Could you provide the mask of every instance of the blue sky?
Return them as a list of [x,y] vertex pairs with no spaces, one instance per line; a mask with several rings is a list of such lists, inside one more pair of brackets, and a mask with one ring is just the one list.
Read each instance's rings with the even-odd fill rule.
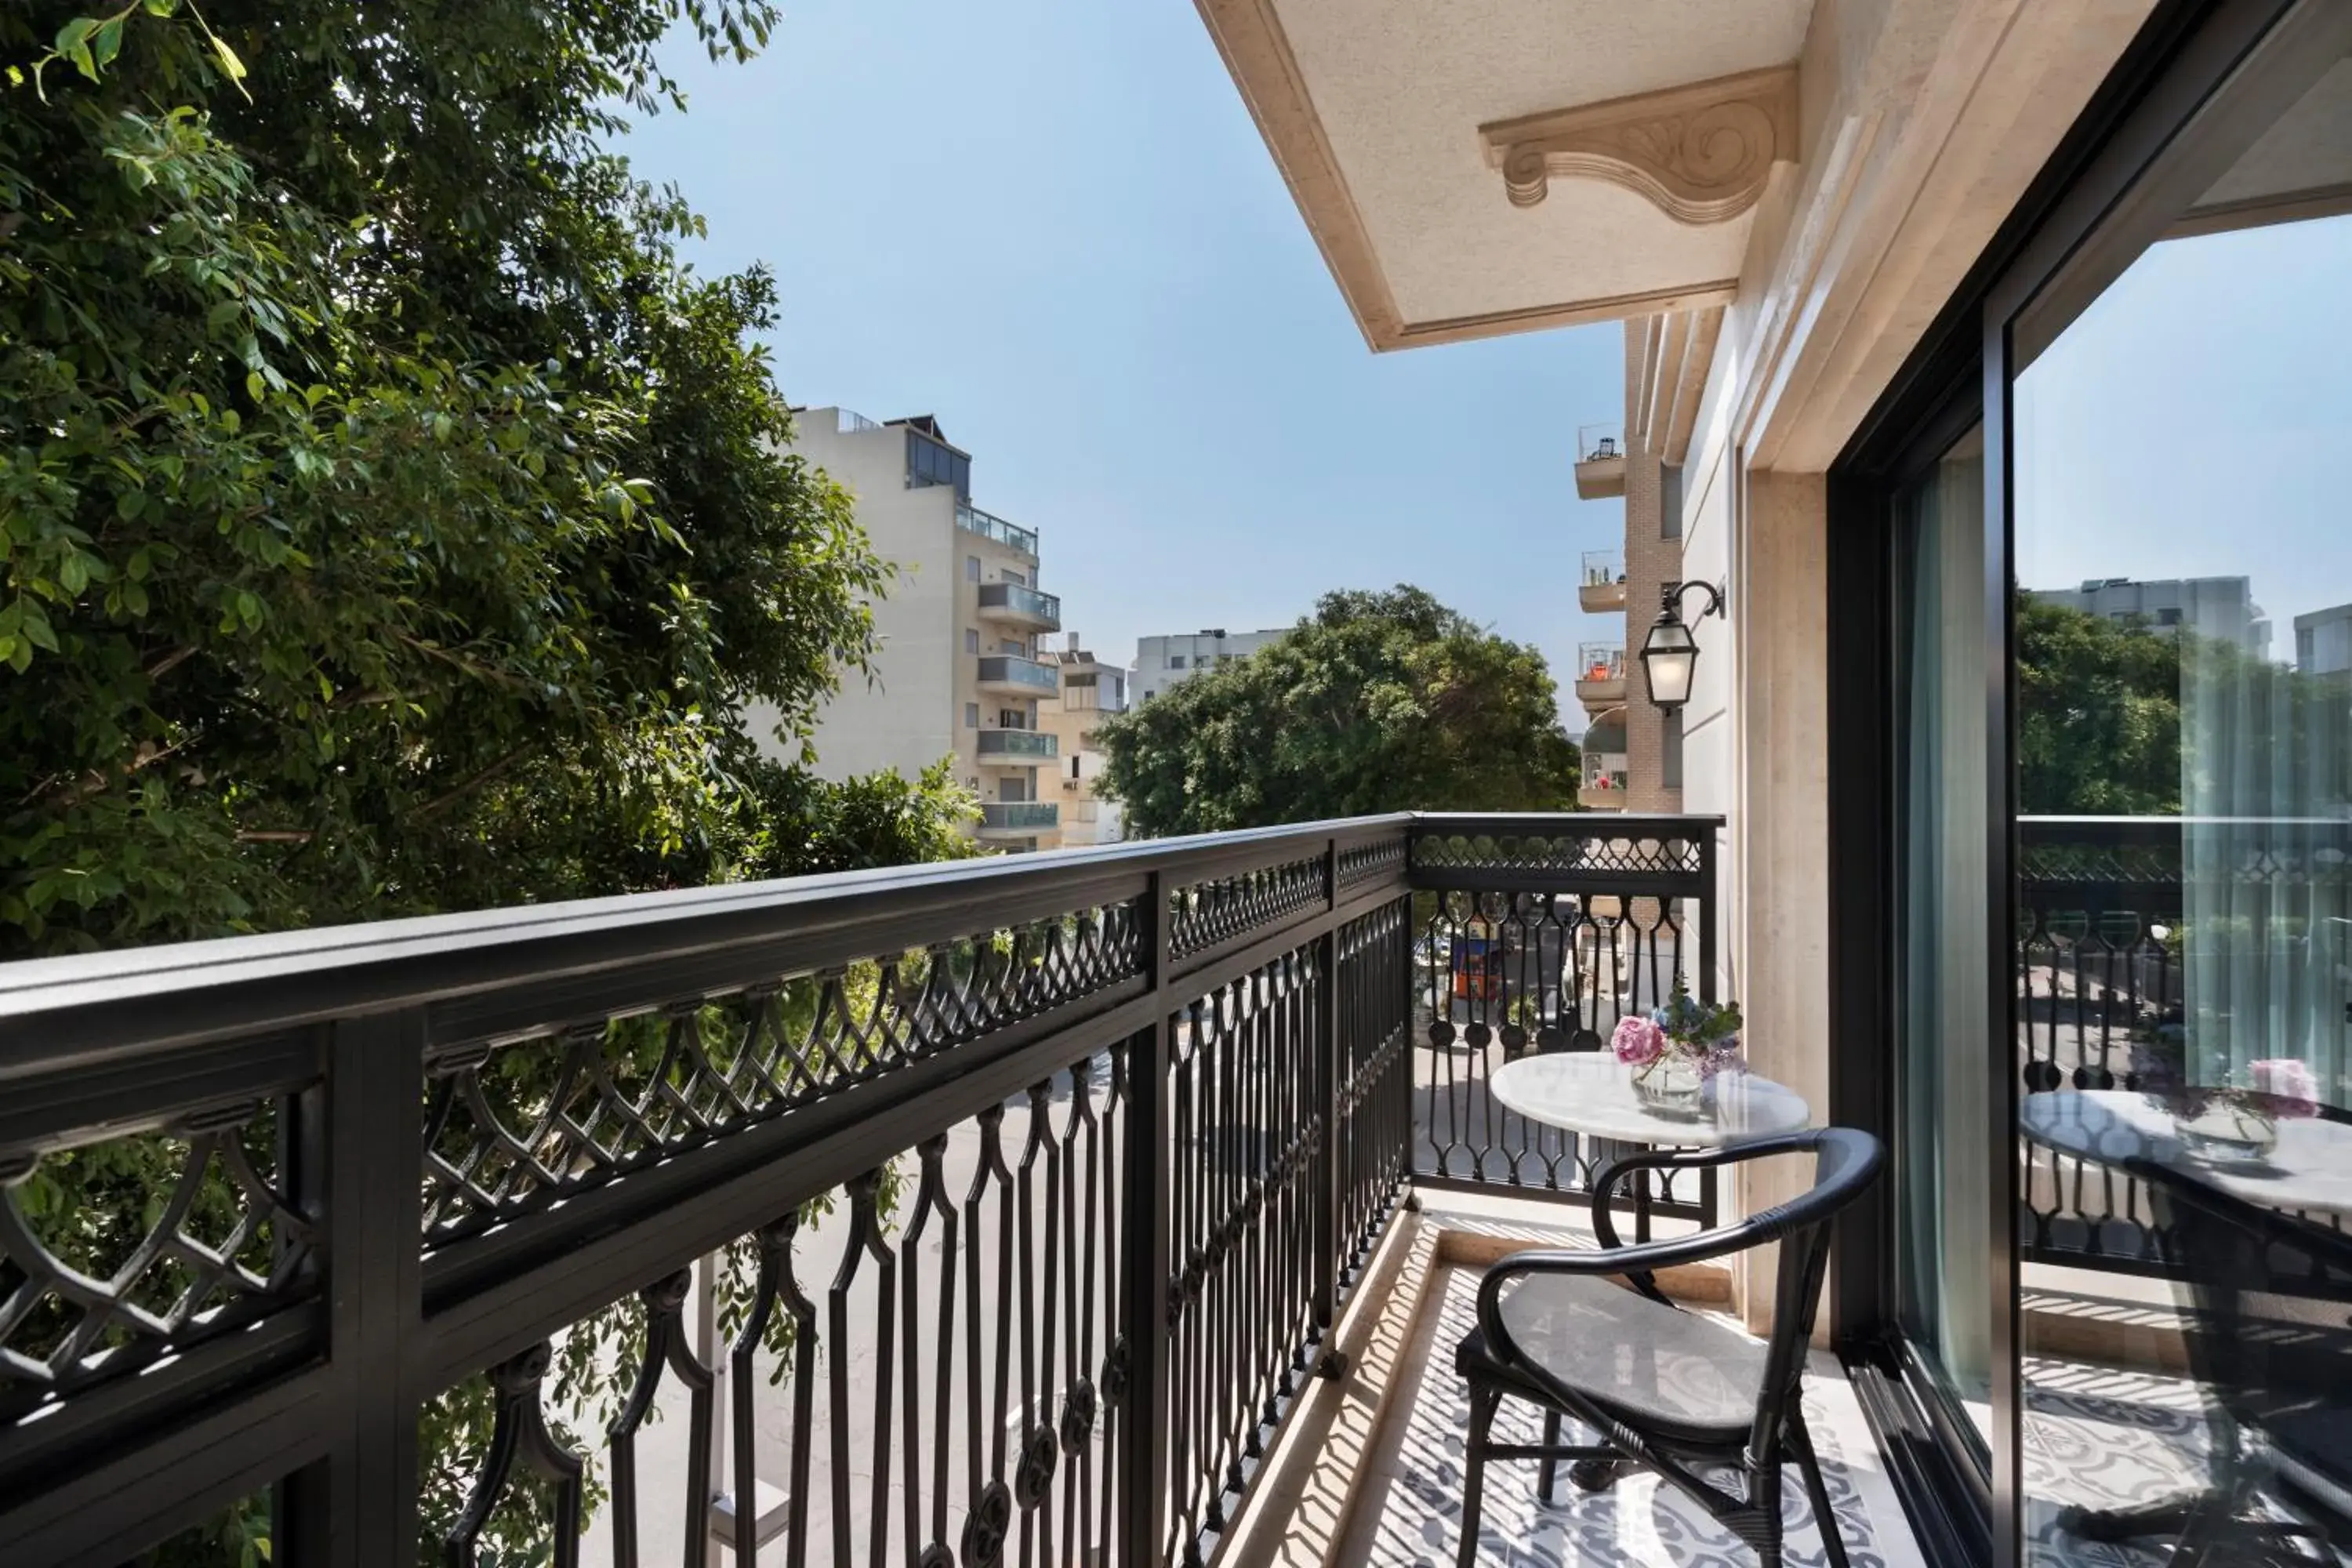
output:
[[1539,645],[1561,676],[1580,640],[1622,636],[1622,617],[1584,617],[1574,602],[1580,552],[1622,544],[1622,503],[1577,501],[1570,468],[1576,426],[1620,416],[1622,338],[1615,325],[1374,356],[1366,347],[1192,5],[1181,1],[803,0],[757,62],[713,67],[687,47],[667,57],[691,96],[689,114],[656,116],[622,146],[644,178],[677,182],[710,226],[695,260],[708,271],[767,262],[780,279],[779,380],[795,403],[840,404],[878,419],[929,411],[974,458],[974,501],[1043,534],[1042,584],[1062,595],[1066,626],[1126,663],[1140,634],[1289,625],[1325,590],[1413,582],[1506,636]]
[[2017,384],[2019,579],[2027,587],[2069,587],[2087,578],[2244,575],[2274,625],[2271,658],[2294,658],[2293,616],[2352,601],[2352,506],[2346,501],[2345,437],[2352,415],[2352,217],[2336,217],[2171,241],[2152,247],[2068,328]]

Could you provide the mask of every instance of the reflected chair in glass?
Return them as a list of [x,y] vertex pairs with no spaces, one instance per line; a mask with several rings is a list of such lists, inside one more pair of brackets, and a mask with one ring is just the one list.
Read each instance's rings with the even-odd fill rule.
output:
[[[2061,1528],[2083,1539],[2106,1542],[2173,1537],[2170,1567],[2335,1563],[2352,1544],[2352,1237],[2320,1224],[2251,1203],[2179,1166],[2135,1157],[2123,1167],[2147,1190],[2159,1245],[2181,1300],[2188,1367],[2208,1405],[2209,1484],[2188,1494],[2119,1511],[2070,1510],[2060,1516]],[[2266,1491],[2300,1517],[2284,1520],[2263,1505]]]
[[[1457,1347],[1456,1368],[1470,1384],[1471,1413],[1460,1565],[1476,1561],[1485,1466],[1489,1459],[1541,1460],[1540,1493],[1549,1500],[1559,1464],[1568,1461],[1574,1484],[1599,1491],[1631,1469],[1654,1469],[1755,1550],[1764,1568],[1782,1563],[1781,1464],[1797,1465],[1833,1568],[1848,1563],[1801,1403],[1806,1353],[1822,1292],[1832,1220],[1869,1185],[1884,1161],[1879,1141],[1857,1129],[1815,1129],[1694,1153],[1648,1150],[1615,1160],[1595,1178],[1591,1201],[1599,1249],[1521,1252],[1489,1268],[1477,1294],[1477,1326]],[[1814,1184],[1793,1201],[1695,1237],[1621,1246],[1609,1211],[1613,1188],[1637,1171],[1697,1169],[1804,1152],[1815,1156]],[[1725,1323],[1678,1308],[1656,1286],[1654,1271],[1725,1257],[1779,1241],[1773,1333],[1761,1343]],[[1505,1396],[1529,1402],[1546,1414],[1542,1444],[1496,1443],[1491,1425]],[[1744,1484],[1735,1492],[1703,1478],[1701,1470],[1738,1470]],[[1563,1418],[1592,1430],[1596,1441],[1562,1443]]]

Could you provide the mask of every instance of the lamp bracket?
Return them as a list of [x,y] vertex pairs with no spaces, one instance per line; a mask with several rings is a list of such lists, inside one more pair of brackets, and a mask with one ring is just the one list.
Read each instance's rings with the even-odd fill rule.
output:
[[1708,603],[1693,620],[1723,615],[1724,593],[1716,585],[1701,580],[1685,582],[1667,582],[1662,587],[1660,617],[1662,621],[1682,619],[1681,606],[1684,597],[1694,590],[1705,592]]

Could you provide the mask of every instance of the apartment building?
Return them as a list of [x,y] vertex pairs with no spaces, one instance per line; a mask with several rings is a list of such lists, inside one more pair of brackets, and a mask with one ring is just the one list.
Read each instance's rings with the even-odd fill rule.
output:
[[1070,633],[1066,647],[1046,656],[1057,668],[1061,689],[1057,700],[1040,705],[1039,728],[1055,738],[1059,749],[1055,787],[1045,790],[1046,799],[1059,798],[1061,847],[1118,843],[1124,838],[1122,811],[1118,801],[1099,797],[1096,788],[1105,761],[1095,734],[1102,720],[1128,707],[1128,671],[1084,649],[1079,634]]
[[1206,628],[1192,634],[1176,634],[1139,638],[1129,686],[1136,702],[1146,701],[1192,675],[1249,654],[1287,633],[1286,626],[1232,634],[1223,628]]
[[2329,606],[2295,616],[2293,623],[2295,640],[2295,668],[2304,674],[2342,676],[2352,672],[2352,603]]
[[[1059,804],[1048,788],[1060,760],[1056,737],[1038,728],[1039,707],[1059,701],[1060,682],[1055,665],[1039,658],[1037,637],[1060,628],[1059,599],[1037,588],[1040,561],[1038,535],[971,503],[971,459],[929,415],[878,422],[842,408],[804,409],[798,416],[797,449],[854,494],[858,521],[894,576],[887,591],[873,606],[879,649],[870,679],[850,679],[819,711],[814,738],[819,773],[835,780],[889,768],[911,776],[947,755],[955,758],[956,775],[982,795],[983,818],[975,830],[982,842],[1009,851],[1049,847],[1058,836]],[[775,712],[754,704],[746,722],[772,748]]]
[[2241,575],[2137,581],[2127,577],[2090,579],[2073,589],[2025,589],[2029,596],[2115,620],[2138,622],[2155,629],[2186,628],[2204,637],[2227,643],[2259,659],[2269,657],[2273,630],[2270,619],[2252,600],[2249,578]]

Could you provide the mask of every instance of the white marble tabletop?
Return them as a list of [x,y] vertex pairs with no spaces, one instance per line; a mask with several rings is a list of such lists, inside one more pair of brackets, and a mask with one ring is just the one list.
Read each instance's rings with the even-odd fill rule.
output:
[[2352,1215],[2352,1124],[2313,1118],[2279,1120],[2277,1144],[2260,1166],[2235,1168],[2190,1159],[2182,1150],[2171,1111],[2142,1093],[2121,1090],[2061,1090],[2026,1094],[2020,1105],[2020,1123],[2029,1138],[2061,1152],[2110,1164],[2142,1157],[2172,1166],[2246,1202],[2286,1212]]
[[1749,1074],[1724,1074],[1714,1082],[1715,1115],[1705,1120],[1683,1120],[1659,1114],[1643,1104],[1633,1086],[1633,1068],[1606,1052],[1558,1052],[1521,1058],[1495,1069],[1490,1085],[1494,1098],[1507,1109],[1529,1120],[1569,1131],[1625,1142],[1687,1148],[1710,1148],[1800,1130],[1811,1124],[1811,1111],[1804,1100],[1780,1084]]

